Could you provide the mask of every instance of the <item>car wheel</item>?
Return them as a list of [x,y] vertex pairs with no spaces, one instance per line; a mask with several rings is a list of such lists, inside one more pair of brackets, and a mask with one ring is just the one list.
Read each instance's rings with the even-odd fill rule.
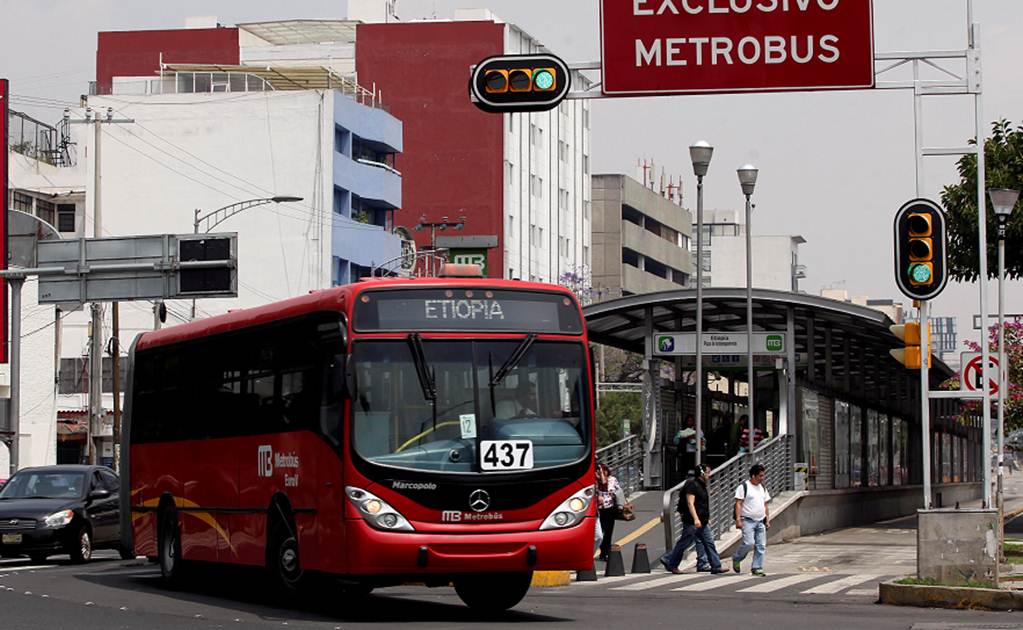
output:
[[526,594],[532,581],[532,572],[494,574],[474,575],[457,580],[454,584],[456,592],[461,600],[470,608],[484,612],[493,613],[502,612],[511,608],[518,604]]
[[42,553],[30,553],[29,557],[33,563],[42,563],[46,561],[48,557],[48,554]]
[[183,572],[181,553],[180,529],[177,517],[176,510],[168,509],[163,512],[159,522],[158,533],[158,562],[160,566],[161,576],[165,584],[169,586],[175,586],[179,581]]
[[82,524],[79,528],[71,543],[69,554],[73,563],[83,563],[91,560],[93,551],[92,544],[91,533],[87,525]]

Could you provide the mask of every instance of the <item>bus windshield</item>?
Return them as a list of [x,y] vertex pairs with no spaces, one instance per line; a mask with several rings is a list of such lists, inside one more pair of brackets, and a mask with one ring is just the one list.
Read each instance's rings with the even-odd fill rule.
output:
[[[584,348],[579,342],[535,341],[531,338],[506,340],[416,340],[412,342],[403,340],[358,341],[354,345],[352,366],[356,374],[356,390],[352,405],[352,440],[357,455],[373,463],[398,468],[458,473],[518,471],[549,468],[575,463],[588,454],[590,443]],[[417,359],[417,347],[423,352]]]

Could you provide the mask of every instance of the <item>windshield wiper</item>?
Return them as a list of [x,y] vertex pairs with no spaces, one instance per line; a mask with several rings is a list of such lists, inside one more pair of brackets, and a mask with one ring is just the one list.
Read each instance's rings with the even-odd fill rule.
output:
[[433,427],[435,431],[436,428],[437,416],[437,391],[436,387],[435,374],[431,372],[428,366],[423,347],[422,339],[419,333],[410,333],[408,337],[408,341],[414,364],[419,381],[423,391],[423,395],[425,399],[431,402]]
[[536,340],[537,336],[535,333],[531,333],[524,339],[499,369],[496,373],[492,373],[489,384],[491,389],[500,384],[510,371],[514,368]]

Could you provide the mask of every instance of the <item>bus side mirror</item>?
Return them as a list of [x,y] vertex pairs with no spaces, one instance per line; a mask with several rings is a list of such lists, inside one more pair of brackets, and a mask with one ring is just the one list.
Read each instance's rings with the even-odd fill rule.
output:
[[332,366],[331,385],[335,394],[339,397],[350,397],[354,398],[356,390],[354,374],[348,368],[348,354],[338,354],[333,356]]

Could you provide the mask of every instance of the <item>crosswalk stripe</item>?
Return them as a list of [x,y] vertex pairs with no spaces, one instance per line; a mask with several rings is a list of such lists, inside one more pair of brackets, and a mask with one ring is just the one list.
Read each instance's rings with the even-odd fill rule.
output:
[[875,574],[863,574],[859,575],[851,575],[829,582],[816,586],[802,592],[802,594],[833,594],[838,593],[844,590],[881,577],[881,575]]
[[686,585],[680,588],[671,589],[674,591],[695,592],[701,592],[730,586],[753,579],[757,579],[756,576],[748,575],[744,575],[721,577],[712,575],[703,581]]
[[736,591],[739,593],[767,593],[779,590],[804,582],[820,578],[821,574],[814,574],[798,574],[770,581],[743,589]]
[[598,581],[578,582],[574,582],[571,584],[575,587],[581,587],[597,585],[605,586],[609,584],[637,579],[644,577],[649,577],[650,574],[628,574],[623,576],[603,577],[598,575]]
[[703,575],[695,573],[676,575],[674,574],[641,582],[618,587],[610,589],[620,591],[638,591],[650,589],[672,584],[677,584],[695,579]]
[[57,565],[24,565],[22,566],[8,566],[0,567],[0,571],[7,573],[31,570],[36,570],[53,568]]

